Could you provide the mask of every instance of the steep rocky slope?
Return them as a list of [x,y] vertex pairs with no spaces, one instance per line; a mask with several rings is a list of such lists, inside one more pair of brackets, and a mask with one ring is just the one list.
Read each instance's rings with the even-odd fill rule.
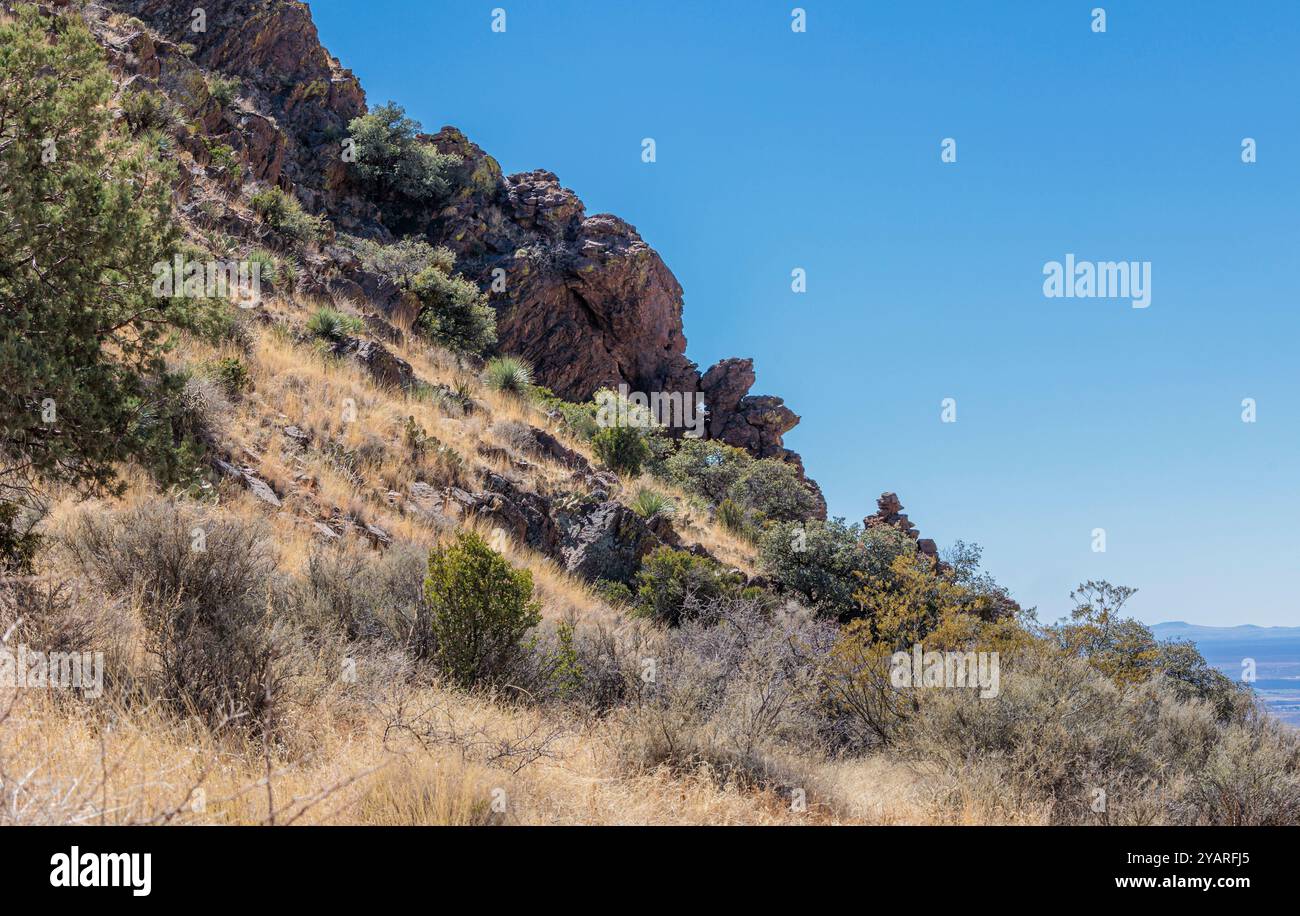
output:
[[[626,221],[609,214],[587,215],[582,201],[545,169],[505,177],[493,157],[450,126],[429,138],[440,150],[463,157],[454,195],[443,206],[412,216],[413,228],[457,253],[459,269],[486,290],[504,270],[504,291],[493,291],[501,351],[520,355],[533,362],[540,382],[567,399],[583,400],[600,387],[627,384],[632,391],[699,394],[709,408],[708,436],[759,455],[784,459],[804,472],[799,456],[783,447],[783,437],[800,419],[778,396],[748,394],[755,380],[751,359],[725,359],[703,373],[685,355],[681,286],[660,257]],[[190,6],[163,0],[111,0],[102,7],[131,15],[165,38],[157,43],[144,29],[115,31],[105,38],[118,68],[182,101],[203,127],[191,150],[201,165],[210,155],[203,140],[215,138],[232,149],[252,178],[292,191],[309,211],[326,216],[336,229],[389,242],[394,234],[373,204],[352,185],[341,152],[349,121],[366,111],[365,95],[357,79],[322,47],[307,5],[295,0],[214,0],[204,5],[201,24]],[[389,313],[401,305],[399,291],[365,272],[350,254],[328,244],[308,269],[307,288],[370,303]],[[206,70],[240,78],[239,105],[225,108],[209,97],[201,77]],[[224,215],[230,231],[254,231],[234,214]]]

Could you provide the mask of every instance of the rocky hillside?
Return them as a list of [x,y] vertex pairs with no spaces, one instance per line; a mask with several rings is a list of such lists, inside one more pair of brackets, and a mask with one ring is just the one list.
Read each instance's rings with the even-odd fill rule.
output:
[[[545,169],[505,176],[496,161],[457,129],[448,126],[428,139],[441,151],[461,157],[451,199],[434,208],[407,210],[396,225],[387,225],[377,206],[354,185],[342,156],[349,121],[366,111],[366,97],[357,79],[322,47],[307,5],[296,0],[220,0],[205,5],[204,31],[196,31],[190,8],[163,0],[110,0],[103,8],[128,14],[164,38],[159,42],[144,28],[101,26],[117,67],[147,87],[157,86],[199,116],[203,133],[195,137],[192,151],[198,164],[207,166],[213,141],[230,147],[250,178],[293,192],[309,212],[325,216],[335,230],[387,242],[413,232],[456,252],[460,271],[489,291],[494,277],[505,277],[491,298],[498,317],[499,350],[529,359],[541,383],[569,400],[585,400],[600,388],[627,384],[632,391],[701,395],[709,411],[707,435],[763,458],[780,458],[804,472],[800,456],[784,448],[782,439],[800,419],[778,396],[749,394],[755,380],[752,359],[724,359],[703,373],[687,357],[682,320],[683,290],[670,270],[630,223],[610,214],[588,215],[580,198]],[[401,292],[383,278],[368,274],[348,251],[325,244],[318,261],[309,265],[309,285],[320,292],[367,303],[389,315],[401,308]],[[239,104],[225,107],[206,95],[202,71],[239,78]],[[231,212],[220,216],[232,232],[247,233],[252,229]],[[190,197],[198,206],[203,190],[195,186]]]
[[[940,559],[890,492],[860,525],[830,518],[781,438],[798,419],[777,397],[752,396],[753,363],[726,359],[702,374],[684,357],[680,285],[632,227],[613,216],[590,216],[549,171],[510,176],[456,129],[423,134],[393,106],[368,107],[358,82],[321,48],[306,5],[286,0],[0,2],[0,224],[10,225],[0,279],[0,458],[0,643],[82,663],[46,668],[41,691],[0,684],[0,774],[0,825],[96,823],[630,824],[635,823],[1293,823],[1300,818],[1300,746],[1187,644],[1159,644],[1143,625],[1117,616],[1133,590],[1092,580],[1080,586],[1069,623],[1043,627],[979,566],[979,547],[957,543]],[[704,395],[710,442],[602,418],[593,390],[616,384]],[[229,264],[262,269],[255,308],[242,278],[212,283]],[[925,679],[895,680],[897,653],[915,661],[924,643]],[[361,161],[345,158],[350,133],[367,137]],[[1092,806],[1096,786],[1111,786],[1109,809]]]

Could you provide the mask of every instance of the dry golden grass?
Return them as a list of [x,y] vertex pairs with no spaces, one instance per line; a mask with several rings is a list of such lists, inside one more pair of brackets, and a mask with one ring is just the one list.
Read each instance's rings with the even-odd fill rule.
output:
[[[706,769],[676,773],[665,766],[637,773],[619,764],[617,728],[611,723],[548,722],[541,713],[430,687],[395,688],[406,692],[378,704],[372,714],[350,725],[326,708],[309,715],[315,743],[308,754],[267,759],[257,745],[221,739],[153,710],[87,710],[29,690],[0,726],[0,765],[7,777],[0,823],[78,823],[458,825],[462,824],[625,825],[996,824],[1041,823],[1045,814],[1005,810],[994,787],[974,795],[969,786],[951,786],[884,756],[841,762],[803,761],[808,778],[806,810],[795,810],[788,795],[719,783]],[[450,725],[443,739],[419,741],[384,732],[398,703],[407,709],[437,709],[437,722]],[[498,747],[520,741],[540,727],[560,733],[540,758],[489,759]]]
[[[792,811],[788,797],[727,784],[706,771],[628,770],[616,719],[593,721],[422,684],[383,662],[359,685],[332,684],[287,718],[269,751],[233,730],[218,736],[158,708],[75,701],[50,690],[0,696],[0,771],[6,778],[2,821],[32,823],[721,824],[876,822],[875,814],[853,812],[851,772],[809,759],[799,765],[818,779],[809,811]],[[294,341],[291,333],[264,326],[253,330],[249,351],[188,339],[173,355],[176,363],[201,373],[204,363],[237,355],[249,369],[252,389],[233,401],[216,400],[214,426],[224,452],[271,485],[283,501],[276,511],[228,481],[214,495],[221,512],[260,520],[269,527],[283,572],[299,571],[319,543],[310,523],[342,514],[382,528],[396,540],[427,548],[450,534],[452,527],[403,511],[389,491],[403,494],[415,479],[450,483],[458,472],[469,485],[484,469],[511,476],[529,490],[553,494],[574,488],[573,471],[535,455],[515,454],[508,424],[522,423],[546,429],[593,462],[590,450],[528,402],[484,388],[470,365],[413,340],[393,348],[424,381],[467,389],[478,405],[468,416],[452,416],[432,401],[379,386],[359,367]],[[513,564],[531,571],[545,617],[619,625],[622,616],[557,564],[472,518],[454,520],[489,537]],[[721,530],[680,492],[646,476],[617,488],[617,497],[630,500],[641,486],[659,491],[679,507],[673,521],[687,543],[703,543],[724,562],[752,572],[753,548]],[[408,418],[457,452],[464,466],[460,472],[414,454],[404,439]],[[87,507],[55,491],[46,527],[56,533]],[[121,506],[152,497],[154,487],[140,471],[127,468]],[[308,304],[275,299],[267,311],[282,321],[301,323]],[[309,433],[312,446],[303,450],[282,433],[291,424]],[[51,574],[74,576],[52,559]],[[137,644],[132,665],[148,664]]]

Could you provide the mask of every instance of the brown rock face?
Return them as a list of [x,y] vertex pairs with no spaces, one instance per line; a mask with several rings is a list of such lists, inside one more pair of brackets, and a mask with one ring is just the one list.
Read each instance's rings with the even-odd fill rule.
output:
[[[343,203],[332,191],[330,178],[341,173],[341,141],[346,135],[347,122],[365,112],[365,96],[356,78],[323,49],[308,6],[295,0],[212,0],[199,4],[183,4],[168,0],[116,0],[108,5],[144,21],[172,42],[194,45],[192,60],[203,68],[241,77],[241,93],[263,114],[248,116],[247,136],[251,137],[249,163],[252,173],[260,179],[296,189],[305,206],[313,211]],[[201,6],[206,18],[204,31],[194,32],[192,11]],[[287,143],[277,139],[272,131],[282,134]]]
[[[725,359],[702,376],[687,357],[682,322],[682,287],[660,257],[628,222],[608,214],[587,215],[582,201],[549,171],[538,170],[505,177],[498,163],[459,131],[449,127],[424,139],[462,159],[452,198],[414,221],[432,243],[445,245],[457,253],[459,270],[489,291],[498,315],[499,349],[532,361],[539,381],[567,399],[586,400],[598,389],[626,383],[633,392],[702,394],[709,407],[709,435],[759,456],[787,461],[802,469],[802,463],[781,441],[800,419],[779,397],[749,395],[755,378],[751,359]],[[365,96],[356,78],[322,47],[307,5],[296,0],[207,0],[202,4],[181,4],[166,0],[106,0],[106,6],[143,20],[166,40],[156,43],[144,32],[118,54],[132,59],[125,68],[165,87],[172,97],[196,96],[191,116],[236,151],[253,178],[293,190],[308,211],[326,215],[341,231],[389,240],[394,227],[384,225],[374,204],[355,191],[341,155],[349,121],[366,111]],[[303,288],[368,300],[390,311],[402,307],[398,291],[362,271],[358,262],[327,239],[323,254],[335,268],[305,279]],[[209,96],[200,68],[240,77],[242,105],[223,108]],[[205,31],[192,31],[198,5],[207,17]],[[181,42],[196,46],[191,56],[178,53]],[[195,157],[207,156],[196,141]]]
[[461,192],[430,220],[427,231],[432,241],[456,251],[460,268],[490,290],[498,314],[499,349],[526,357],[536,367],[540,381],[563,397],[585,401],[599,388],[626,383],[634,390],[695,392],[699,381],[695,366],[684,356],[686,343],[681,324],[682,289],[661,259],[628,223],[611,215],[587,216],[581,200],[544,169],[503,178],[496,163],[455,129],[447,128],[431,138],[441,151],[462,155]]

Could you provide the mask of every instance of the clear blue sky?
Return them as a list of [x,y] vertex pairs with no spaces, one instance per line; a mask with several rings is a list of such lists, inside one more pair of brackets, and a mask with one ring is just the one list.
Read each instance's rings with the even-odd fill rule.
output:
[[[1046,621],[1063,615],[1071,586],[1093,577],[1140,588],[1130,608],[1146,622],[1298,624],[1300,400],[1300,118],[1300,2],[887,2],[806,0],[808,33],[791,32],[789,0],[408,0],[312,0],[324,44],[360,77],[372,104],[394,98],[429,130],[454,123],[511,171],[549,168],[595,212],[622,215],[658,250],[684,286],[688,355],[704,368],[726,355],[755,357],[759,392],[782,395],[804,422],[786,438],[824,488],[833,513],[861,520],[882,490],[896,490],[926,537],[981,543],[987,568]],[[1117,299],[1044,299],[1042,265],[1070,252],[1082,259],[1152,261],[1152,305],[1143,311]],[[791,268],[808,270],[808,293],[790,292]],[[1090,9],[1107,8],[1107,34],[1090,31]],[[941,399],[956,398],[958,422],[940,423]],[[940,163],[940,141],[956,138],[958,162]],[[1242,138],[1257,139],[1258,163],[1241,163]],[[1257,399],[1258,423],[1241,423],[1241,400]],[[658,162],[641,162],[641,138],[656,138]],[[490,31],[491,9],[507,9],[507,33]],[[1107,530],[1107,552],[1092,552],[1092,529]]]

